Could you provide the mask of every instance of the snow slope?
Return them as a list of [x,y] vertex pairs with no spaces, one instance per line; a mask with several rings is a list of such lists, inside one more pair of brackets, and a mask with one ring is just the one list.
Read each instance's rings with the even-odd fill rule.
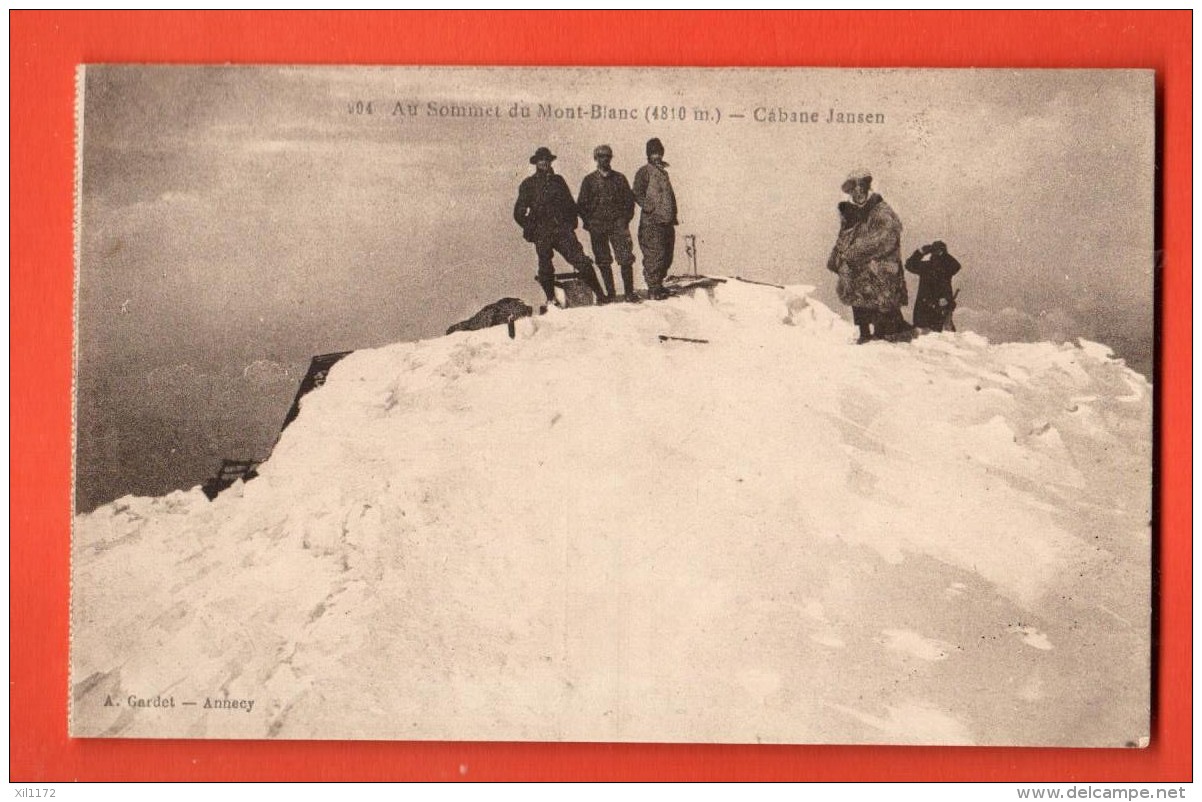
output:
[[[1151,386],[1097,343],[992,345],[972,333],[926,335],[909,344],[852,345],[855,330],[801,287],[775,288],[730,281],[667,302],[565,310],[518,321],[516,340],[503,327],[354,353],[337,365],[281,439],[259,477],[208,502],[198,489],[154,499],[128,497],[76,518],[74,542],[72,734],[76,736],[1134,745],[1149,733]],[[660,334],[709,340],[660,342]],[[206,708],[216,699],[242,706]]]

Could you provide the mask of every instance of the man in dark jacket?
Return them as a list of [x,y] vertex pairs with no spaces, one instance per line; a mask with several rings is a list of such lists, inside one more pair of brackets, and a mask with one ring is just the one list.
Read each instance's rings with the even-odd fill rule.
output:
[[657,137],[647,141],[646,150],[648,162],[636,172],[632,190],[636,201],[642,209],[638,237],[644,263],[644,276],[649,290],[648,297],[656,301],[669,296],[662,286],[674,259],[675,227],[678,223],[676,199],[667,170],[668,163],[663,160],[664,146]]
[[627,302],[639,302],[633,283],[633,265],[635,260],[629,226],[634,210],[635,200],[626,177],[621,173],[611,169],[612,150],[607,144],[594,148],[593,156],[599,168],[584,178],[579,192],[577,205],[585,229],[589,232],[594,259],[609,299],[613,301],[615,292],[612,264],[615,255],[619,264]]
[[904,269],[920,277],[913,314],[913,326],[940,332],[950,323],[950,318],[955,305],[951,279],[961,268],[960,263],[948,253],[945,243],[938,240],[917,250],[906,261]]
[[523,230],[524,239],[534,244],[538,261],[537,279],[549,302],[555,305],[553,251],[558,251],[574,268],[601,304],[606,302],[605,295],[597,280],[592,261],[585,253],[575,234],[578,214],[576,205],[565,180],[553,171],[551,162],[557,158],[547,147],[539,147],[529,162],[537,167],[535,173],[522,181],[514,208],[514,219]]

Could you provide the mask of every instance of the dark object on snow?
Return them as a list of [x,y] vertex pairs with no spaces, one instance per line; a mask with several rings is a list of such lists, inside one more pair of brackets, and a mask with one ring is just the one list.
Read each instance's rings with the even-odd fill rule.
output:
[[704,339],[690,338],[673,336],[660,334],[658,337],[661,342],[672,341],[678,341],[701,344],[707,344],[711,341]]
[[899,310],[895,319],[890,321],[886,324],[887,330],[880,332],[875,338],[890,342],[897,343],[911,342],[918,334],[918,330],[903,319]]
[[508,323],[521,317],[527,317],[533,315],[533,308],[517,298],[506,297],[484,307],[470,318],[450,326],[447,330],[447,335],[460,331],[474,331]]
[[907,341],[914,337],[914,330],[910,323],[905,320],[900,309],[896,309],[886,312],[877,312],[875,319],[875,335],[879,338],[895,341]]
[[[697,276],[670,276],[666,278],[663,286],[660,291],[658,299],[662,299],[683,294],[687,291],[699,289],[704,289],[708,291],[719,284],[726,283],[726,279],[699,275]],[[649,297],[653,297],[649,291]]]
[[647,300],[665,300],[675,296],[682,295],[686,292],[697,289],[703,289],[708,290],[722,283],[726,283],[726,279],[701,275],[695,276],[669,276],[665,278],[662,286],[658,288],[649,288],[647,292]]
[[607,303],[604,294],[586,284],[577,273],[555,273],[553,280],[553,288],[559,289],[563,294],[563,301],[556,300],[552,303],[562,308],[570,308],[594,305],[595,300],[598,303]]
[[701,275],[695,276],[688,275],[680,276],[672,275],[665,278],[665,288],[676,294],[690,289],[703,288],[707,289],[727,282],[724,278]]
[[691,269],[691,275],[695,277],[699,276],[698,265],[698,250],[695,234],[684,235],[686,257],[688,258]]
[[[919,285],[914,306],[913,321],[914,327],[942,331],[951,321],[956,296],[952,289],[951,278],[961,270],[961,264],[949,254],[944,243],[938,240],[917,250],[905,262],[905,270],[919,276]],[[953,323],[948,330],[955,331]]]
[[281,427],[281,433],[299,415],[301,398],[315,388],[324,384],[328,373],[334,364],[352,352],[348,351],[345,352],[336,352],[315,356],[311,360],[307,373],[301,382],[291,407]]
[[245,482],[257,477],[257,468],[261,462],[257,460],[223,459],[217,475],[203,483],[202,491],[210,501],[214,500],[221,491],[227,489],[240,479]]
[[784,286],[772,283],[748,279],[738,276],[733,277],[740,282],[772,287],[780,289],[784,289]]
[[[892,342],[908,342],[914,339],[917,333],[913,326],[905,320],[899,309],[882,312],[870,309],[853,308],[853,320],[860,329],[860,336],[856,343],[861,344],[875,340],[882,340]],[[868,332],[868,325],[872,325],[872,332]]]

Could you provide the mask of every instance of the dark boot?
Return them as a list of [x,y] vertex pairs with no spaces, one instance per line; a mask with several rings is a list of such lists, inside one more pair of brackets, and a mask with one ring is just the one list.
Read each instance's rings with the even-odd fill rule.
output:
[[908,322],[904,320],[899,310],[890,310],[879,315],[876,328],[878,336],[890,342],[906,342],[913,339],[913,329]]
[[867,323],[859,323],[859,338],[856,344],[862,344],[868,342],[873,338],[870,329],[870,325]]
[[590,261],[577,266],[577,271],[581,279],[592,292],[597,300],[598,306],[607,302],[605,293],[598,281],[592,262]]
[[620,266],[621,277],[625,292],[624,298],[627,303],[640,303],[641,301],[635,290],[633,272],[633,264],[626,264]]
[[620,272],[625,294],[628,297],[635,294],[634,278],[633,269],[633,264],[627,264],[625,265],[620,265]]
[[556,303],[555,288],[554,279],[539,279],[538,281],[545,294],[547,302],[552,304]]

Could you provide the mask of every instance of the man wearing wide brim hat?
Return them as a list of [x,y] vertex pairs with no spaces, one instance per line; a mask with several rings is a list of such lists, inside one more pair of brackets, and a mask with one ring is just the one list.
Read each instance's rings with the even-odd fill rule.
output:
[[530,163],[536,166],[535,173],[522,181],[514,208],[514,219],[522,229],[524,238],[534,244],[538,261],[537,279],[549,303],[556,303],[553,252],[558,251],[573,267],[601,304],[605,302],[605,295],[598,282],[591,259],[587,256],[576,236],[578,210],[566,181],[554,172],[551,163],[557,158],[546,146],[538,148],[530,158]]

